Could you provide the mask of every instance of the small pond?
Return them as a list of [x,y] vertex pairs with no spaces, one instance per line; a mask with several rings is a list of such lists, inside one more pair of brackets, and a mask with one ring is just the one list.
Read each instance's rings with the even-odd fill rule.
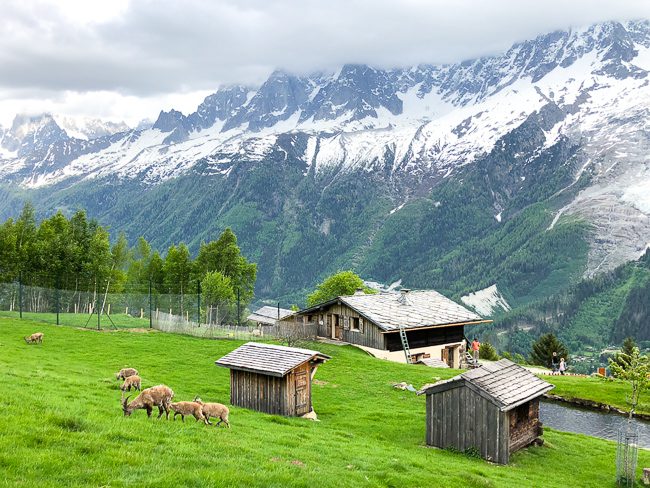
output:
[[[628,418],[618,414],[578,408],[565,403],[542,401],[540,405],[540,419],[543,425],[557,430],[584,434],[616,441],[618,430],[626,424]],[[639,439],[639,447],[650,449],[650,422],[634,419],[633,423],[637,427]]]

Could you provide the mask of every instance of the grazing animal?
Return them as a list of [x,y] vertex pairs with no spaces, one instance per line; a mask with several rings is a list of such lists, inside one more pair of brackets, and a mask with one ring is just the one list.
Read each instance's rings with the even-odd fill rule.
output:
[[229,409],[225,405],[218,403],[204,403],[198,396],[193,400],[203,406],[202,407],[202,412],[205,417],[208,424],[212,425],[210,421],[211,417],[221,419],[217,422],[216,426],[224,422],[228,428],[230,428],[229,419]]
[[174,412],[173,418],[175,421],[176,415],[180,415],[183,422],[185,415],[193,415],[197,421],[201,420],[208,426],[208,422],[204,415],[202,411],[202,404],[195,402],[183,401],[181,402],[171,403],[170,407]]
[[123,391],[130,391],[132,387],[139,391],[141,390],[141,378],[136,375],[132,375],[134,376],[129,376],[125,379],[123,384],[119,388]]
[[154,407],[158,407],[159,411],[158,419],[162,416],[163,412],[166,413],[166,418],[168,419],[171,401],[174,395],[173,390],[165,385],[157,385],[143,390],[132,402],[128,403],[129,396],[121,399],[124,416],[130,416],[133,411],[139,409],[145,409],[149,418]]
[[138,371],[136,369],[132,368],[124,368],[115,374],[117,380],[122,379],[127,380],[125,379],[129,377],[138,375]]
[[43,338],[44,334],[40,332],[35,333],[30,335],[31,336],[27,336],[23,339],[25,340],[27,344],[34,343],[42,343]]

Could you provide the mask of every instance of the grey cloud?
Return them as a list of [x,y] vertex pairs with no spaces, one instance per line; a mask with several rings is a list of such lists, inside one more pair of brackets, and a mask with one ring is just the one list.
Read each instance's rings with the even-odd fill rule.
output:
[[346,62],[358,62],[387,67],[433,62],[454,62],[504,50],[513,43],[548,31],[602,21],[650,17],[650,2],[623,0],[616,1],[552,0],[545,2],[525,2],[508,0],[472,1],[301,0],[179,1],[133,1],[122,16],[103,23],[87,25],[75,25],[55,8],[38,2],[25,1],[5,8],[0,23],[4,35],[0,39],[0,89],[93,91],[104,90],[130,95],[147,96],[184,90],[206,90],[222,83],[258,83],[275,67],[297,72],[331,69]]

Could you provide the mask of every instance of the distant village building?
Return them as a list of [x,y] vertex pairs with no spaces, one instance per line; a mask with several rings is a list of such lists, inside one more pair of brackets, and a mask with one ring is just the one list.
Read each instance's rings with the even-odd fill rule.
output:
[[267,413],[288,416],[301,416],[312,411],[312,381],[318,366],[331,358],[317,351],[251,342],[248,342],[215,362],[217,366],[230,368],[230,404]]
[[252,313],[247,318],[247,320],[253,322],[259,326],[274,326],[282,318],[292,314],[292,310],[269,306],[264,306]]
[[328,301],[296,312],[282,320],[283,325],[293,322],[318,323],[318,336],[357,345],[377,357],[405,363],[408,355],[413,362],[430,360],[451,367],[461,367],[461,350],[466,349],[465,326],[491,322],[435,291],[412,291],[404,290],[400,292],[366,294],[361,291],[351,296],[341,296]]
[[501,464],[507,464],[512,453],[536,441],[542,434],[542,425],[539,419],[539,397],[554,387],[520,366],[506,359],[492,363],[488,363],[450,379],[423,388],[418,394],[426,394],[426,444],[441,448],[452,448],[462,451],[476,449],[483,458]]

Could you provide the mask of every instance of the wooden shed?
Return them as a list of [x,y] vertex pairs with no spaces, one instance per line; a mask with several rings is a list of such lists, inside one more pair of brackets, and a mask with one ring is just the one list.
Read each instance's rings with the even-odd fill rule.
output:
[[312,381],[318,366],[331,357],[316,351],[252,342],[248,342],[215,362],[218,366],[230,368],[230,404],[267,413],[288,416],[301,416],[312,411]]
[[423,388],[418,394],[426,394],[426,444],[442,448],[454,448],[460,451],[476,449],[484,459],[506,465],[512,453],[536,441],[542,434],[542,425],[539,419],[539,397],[555,387],[542,380],[524,368],[506,359],[494,363],[490,363],[452,378]]

